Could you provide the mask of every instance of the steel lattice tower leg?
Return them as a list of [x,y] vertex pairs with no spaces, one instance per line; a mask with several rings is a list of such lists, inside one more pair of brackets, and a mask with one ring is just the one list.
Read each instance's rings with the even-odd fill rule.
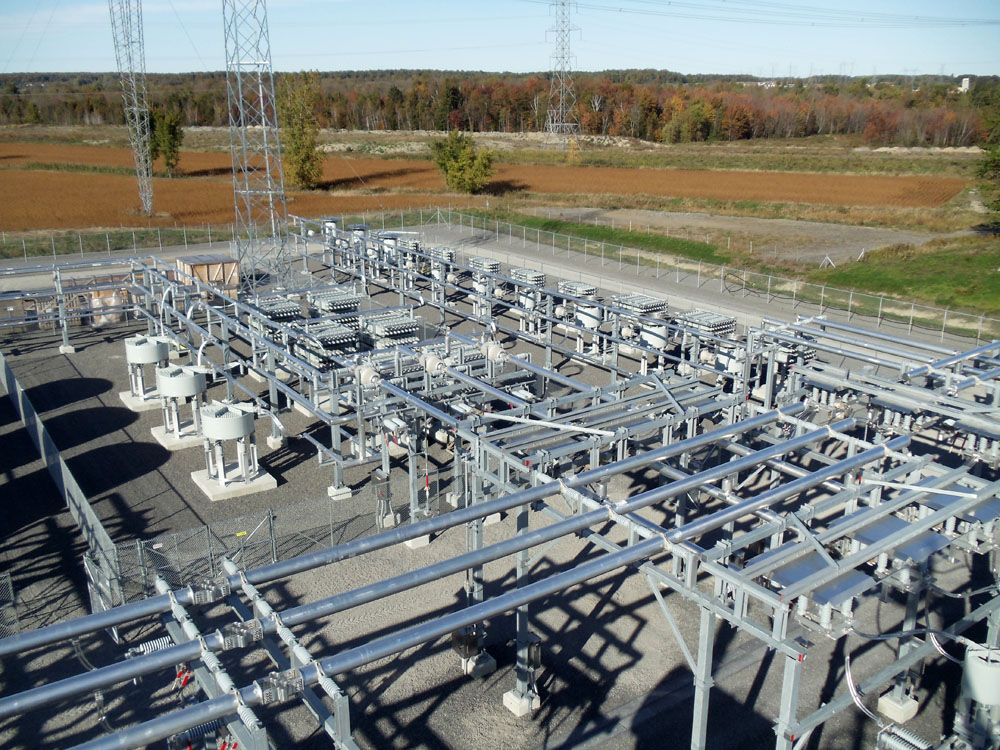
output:
[[147,99],[141,0],[108,0],[115,48],[116,60],[121,82],[125,116],[135,165],[139,195],[143,211],[147,215],[151,214],[153,201],[152,168],[150,153],[150,120]]
[[242,295],[254,294],[259,284],[256,270],[266,270],[279,287],[287,287],[290,271],[286,248],[287,215],[265,0],[223,0],[227,76],[235,202],[235,241],[241,276]]
[[572,0],[555,0],[551,3],[557,23],[549,30],[555,36],[555,45],[552,57],[552,65],[549,103],[546,128],[548,135],[576,136],[580,131],[575,112],[576,99],[571,72],[572,65],[571,36],[574,29],[571,23],[570,14]]

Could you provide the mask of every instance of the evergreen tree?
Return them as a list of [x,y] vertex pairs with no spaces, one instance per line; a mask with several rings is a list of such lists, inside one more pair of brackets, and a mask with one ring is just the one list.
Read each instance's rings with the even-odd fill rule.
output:
[[151,130],[150,141],[150,154],[152,162],[162,156],[165,171],[168,177],[172,177],[179,161],[179,155],[180,147],[183,141],[183,131],[181,125],[181,116],[179,112],[175,111],[168,113],[161,110],[154,110],[151,114],[150,126]]
[[278,110],[281,132],[283,166],[287,183],[291,186],[303,189],[315,189],[319,184],[322,174],[322,157],[317,148],[319,129],[316,110],[321,99],[317,74],[313,72],[283,77],[279,88]]
[[478,193],[486,188],[493,173],[492,165],[495,156],[492,151],[478,149],[471,135],[466,135],[456,130],[452,130],[446,139],[431,141],[431,148],[435,162],[444,174],[446,183],[450,189],[473,194]]

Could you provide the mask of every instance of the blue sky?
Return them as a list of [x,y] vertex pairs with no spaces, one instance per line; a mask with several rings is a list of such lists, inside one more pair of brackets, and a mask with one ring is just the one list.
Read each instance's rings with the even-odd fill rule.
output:
[[[741,73],[763,76],[826,74],[1000,74],[1000,4],[995,0],[959,0],[946,4],[926,0],[822,3],[815,0],[768,2],[749,0],[579,0],[572,17],[579,30],[573,37],[574,69],[655,68],[691,73]],[[365,0],[325,0],[318,2],[270,0],[268,4],[274,70],[332,70],[421,68],[528,72],[550,68],[552,18],[546,0]],[[0,0],[0,72],[109,71],[115,68],[107,3],[99,0]],[[147,71],[179,72],[224,69],[221,2],[217,0],[144,0]]]

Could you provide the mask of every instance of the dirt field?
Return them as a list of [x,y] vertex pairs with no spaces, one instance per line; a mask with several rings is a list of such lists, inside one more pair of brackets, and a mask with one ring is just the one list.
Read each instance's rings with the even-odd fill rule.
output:
[[[500,193],[634,195],[763,202],[776,201],[842,206],[936,207],[948,202],[967,185],[963,179],[934,177],[897,177],[786,173],[551,166],[498,165],[492,191]],[[4,230],[134,224],[137,201],[130,178],[125,175],[94,174],[22,169],[29,164],[71,164],[130,169],[132,156],[126,148],[5,141],[0,143],[0,183],[0,225]],[[335,192],[329,196],[319,192],[290,194],[290,211],[304,215],[423,205],[447,200],[441,175],[432,162],[336,157],[324,161],[322,189]],[[156,181],[156,210],[161,223],[227,222],[232,213],[229,156],[222,153],[182,152],[180,167],[186,179]]]
[[[0,173],[0,227],[6,231],[131,226],[196,226],[208,223],[231,223],[234,217],[232,183],[226,180],[182,180],[155,179],[154,184],[154,207],[157,215],[150,219],[139,215],[139,202],[134,178],[118,175],[10,170]],[[372,195],[335,195],[315,193],[288,193],[288,212],[293,214],[309,216],[422,207],[444,202],[441,196],[422,193],[407,193]],[[478,201],[462,200],[460,205],[464,206]]]

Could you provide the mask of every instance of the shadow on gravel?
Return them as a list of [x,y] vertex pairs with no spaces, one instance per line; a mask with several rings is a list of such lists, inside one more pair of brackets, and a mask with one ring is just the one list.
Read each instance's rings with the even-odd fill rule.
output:
[[109,406],[82,409],[46,418],[45,424],[53,440],[62,451],[81,445],[122,429],[138,421],[139,415],[126,408]]
[[145,443],[128,443],[97,447],[65,461],[86,496],[93,498],[136,479],[159,468],[169,460],[171,453],[157,444]]
[[33,405],[39,413],[43,413],[99,396],[109,392],[114,384],[109,380],[101,378],[79,378],[56,380],[37,385],[26,389],[26,394]]

